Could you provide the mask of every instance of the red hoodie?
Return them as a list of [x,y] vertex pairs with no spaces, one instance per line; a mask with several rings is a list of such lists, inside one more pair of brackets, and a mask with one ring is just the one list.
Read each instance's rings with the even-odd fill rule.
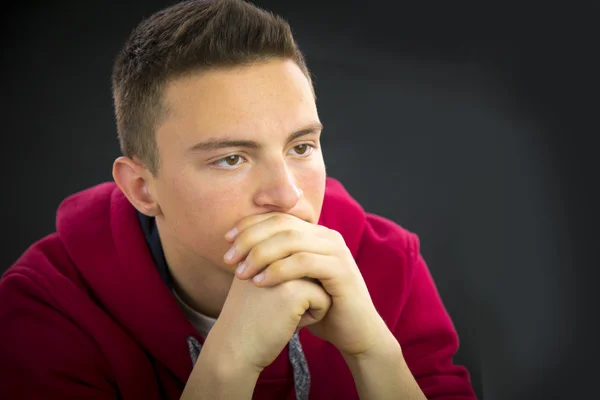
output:
[[[136,211],[114,183],[105,183],[68,197],[57,211],[57,231],[31,246],[3,276],[0,285],[0,398],[51,399],[178,399],[193,367],[187,342],[189,336],[203,340],[185,316],[155,266],[142,232]],[[458,338],[452,322],[443,305],[429,271],[420,254],[418,237],[388,220],[365,212],[337,181],[329,178],[319,223],[342,233],[360,269],[378,311],[400,342],[406,362],[428,399],[475,399],[466,369],[453,364],[452,359],[458,347]],[[338,350],[305,330],[300,331],[300,339],[311,374],[310,399],[358,399],[352,376]],[[286,348],[260,376],[254,392],[254,399],[294,399],[293,373]]]

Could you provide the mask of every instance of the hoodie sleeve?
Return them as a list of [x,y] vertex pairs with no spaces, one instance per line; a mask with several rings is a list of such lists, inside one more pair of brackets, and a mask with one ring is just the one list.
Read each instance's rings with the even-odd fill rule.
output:
[[53,399],[78,399],[101,400],[115,399],[117,395],[108,378],[106,363],[100,351],[93,341],[71,320],[51,305],[52,300],[50,295],[27,276],[27,268],[12,267],[0,281],[0,362],[0,398]]
[[471,400],[476,398],[472,388],[468,371],[464,367],[453,364],[453,357],[458,349],[459,342],[457,333],[449,315],[445,308],[429,270],[419,250],[419,242],[416,235],[410,234],[409,254],[411,279],[407,283],[408,294],[394,333],[399,340],[407,364],[422,390],[428,399],[449,400]]

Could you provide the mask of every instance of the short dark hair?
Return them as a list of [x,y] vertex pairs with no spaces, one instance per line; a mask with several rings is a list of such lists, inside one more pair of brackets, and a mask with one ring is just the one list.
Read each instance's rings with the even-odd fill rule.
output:
[[154,176],[158,173],[160,163],[155,134],[156,129],[168,113],[163,97],[165,84],[174,79],[192,73],[214,68],[242,66],[274,58],[289,59],[295,61],[312,85],[312,81],[302,53],[293,38],[289,24],[282,18],[243,0],[190,0],[178,3],[155,13],[141,22],[133,31],[115,61],[112,76],[112,87],[119,142],[124,155],[131,158],[136,157],[145,164]]

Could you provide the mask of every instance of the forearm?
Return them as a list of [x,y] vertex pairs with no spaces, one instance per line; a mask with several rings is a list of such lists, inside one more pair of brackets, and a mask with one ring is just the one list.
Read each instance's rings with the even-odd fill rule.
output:
[[259,371],[245,368],[240,363],[236,363],[226,357],[218,344],[210,341],[210,334],[205,343],[184,389],[181,400],[197,400],[204,399],[217,400],[221,399],[244,400],[251,399],[259,376]]
[[390,334],[391,338],[385,341],[380,348],[367,355],[356,357],[343,355],[352,374],[361,400],[401,399],[406,400],[426,400],[425,396],[416,382],[404,360],[400,346],[394,337]]

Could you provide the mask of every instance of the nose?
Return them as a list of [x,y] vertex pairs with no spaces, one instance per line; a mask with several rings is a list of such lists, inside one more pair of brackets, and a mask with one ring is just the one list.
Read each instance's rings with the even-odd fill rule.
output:
[[262,173],[259,179],[260,185],[254,196],[254,201],[256,205],[262,208],[266,208],[272,211],[287,211],[293,209],[298,203],[302,197],[303,193],[296,183],[293,175],[285,163],[276,167],[272,167]]

